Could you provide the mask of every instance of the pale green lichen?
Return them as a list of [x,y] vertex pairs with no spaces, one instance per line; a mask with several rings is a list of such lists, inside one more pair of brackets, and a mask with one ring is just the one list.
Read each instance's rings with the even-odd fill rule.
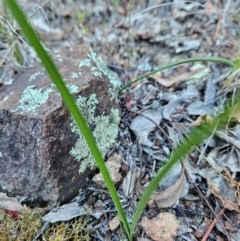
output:
[[74,94],[79,92],[79,87],[77,85],[71,84],[67,84],[69,85],[66,85],[68,89],[71,94]]
[[78,72],[72,72],[72,78],[74,79],[78,79],[81,75],[82,77],[82,73],[80,71]]
[[12,110],[13,112],[18,111],[31,112],[32,114],[36,114],[36,110],[48,100],[49,96],[49,94],[54,90],[50,89],[46,89],[44,90],[41,88],[37,89],[33,89],[35,88],[35,85],[30,85],[24,90],[20,98],[19,103],[19,104],[15,110]]
[[10,92],[10,94],[4,97],[2,101],[0,101],[0,102],[4,102],[8,100],[8,98],[15,92]]
[[[40,70],[39,72],[37,72],[30,76],[29,80],[31,83],[31,81],[36,79],[37,76],[41,74]],[[44,74],[43,72],[42,74]]]
[[[79,92],[79,87],[77,85],[71,84],[66,84],[66,86],[71,94],[74,94]],[[51,83],[51,87],[54,88],[56,88],[56,85],[53,83]],[[56,95],[61,96],[59,92],[56,93],[58,94]],[[66,83],[66,79],[63,79],[65,83]]]
[[11,85],[13,83],[13,79],[8,79],[10,80],[4,81],[4,85]]
[[102,78],[102,72],[99,71],[98,68],[94,67],[92,68],[91,69],[92,73],[95,77],[99,77]]
[[0,153],[0,158],[2,158],[2,156],[3,156],[1,152]]
[[80,60],[79,67],[87,66],[90,66],[91,59],[87,58],[88,59],[85,59],[81,61]]
[[[89,126],[95,126],[95,129],[93,131],[93,135],[95,138],[98,147],[103,157],[106,155],[110,148],[115,142],[115,140],[118,134],[118,124],[120,120],[119,114],[118,110],[113,108],[108,116],[103,114],[99,116],[95,117],[95,113],[96,105],[99,103],[95,94],[91,94],[89,98],[84,97],[80,96],[77,100],[77,104],[84,116],[87,121]],[[78,161],[82,161],[79,171],[80,173],[85,171],[88,166],[91,170],[95,165],[95,161],[87,144],[81,132],[78,128],[74,120],[70,124],[71,131],[80,135],[74,147],[71,149],[70,154]]]
[[112,87],[109,88],[109,93],[111,101],[112,100],[116,98],[117,98],[119,89],[120,89],[121,83],[120,79],[119,79],[117,74],[110,70],[103,61],[100,56],[99,56],[94,52],[91,49],[90,52],[89,57],[93,60],[96,65],[98,69],[98,73],[100,70],[106,77],[107,75],[109,79],[111,84],[112,84]]

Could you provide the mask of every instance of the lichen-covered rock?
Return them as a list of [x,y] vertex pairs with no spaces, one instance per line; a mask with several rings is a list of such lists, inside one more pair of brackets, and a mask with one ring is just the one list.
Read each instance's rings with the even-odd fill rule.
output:
[[[62,101],[59,94],[42,67],[38,65],[25,71],[14,80],[8,81],[9,85],[0,86],[0,183],[13,193],[31,197],[47,202],[64,202],[72,198],[85,183],[90,170],[94,165],[94,160],[82,135]],[[78,105],[87,120],[101,151],[104,157],[113,144],[118,133],[119,107],[116,101],[120,81],[115,73],[111,72],[98,56],[86,44],[69,48],[64,48],[54,60],[63,76],[68,88],[75,98]]]

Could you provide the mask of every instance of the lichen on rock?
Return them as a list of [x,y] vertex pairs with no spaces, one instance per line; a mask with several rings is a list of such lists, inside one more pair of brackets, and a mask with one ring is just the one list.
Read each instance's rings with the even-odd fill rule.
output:
[[49,96],[49,95],[53,90],[50,88],[44,90],[41,88],[37,89],[33,89],[37,86],[33,85],[29,85],[31,86],[26,87],[21,96],[19,102],[19,104],[15,110],[11,110],[14,112],[18,111],[31,112],[32,114],[36,114],[36,109],[46,102],[48,100]]
[[[91,94],[89,98],[84,97],[80,96],[79,97],[76,102],[81,111],[86,119],[89,126],[95,126],[95,129],[93,131],[93,135],[95,138],[98,147],[103,157],[105,156],[111,147],[115,142],[115,140],[118,134],[118,124],[120,120],[119,113],[118,109],[112,108],[111,112],[108,116],[103,114],[95,117],[95,113],[96,105],[99,103],[97,99],[96,94]],[[86,141],[78,127],[75,121],[72,118],[72,122],[70,124],[71,131],[80,135],[74,147],[71,149],[70,154],[78,161],[82,161],[80,167],[79,171],[80,173],[84,172],[88,168],[93,169],[95,165],[95,160]]]
[[99,76],[99,71],[100,71],[106,76],[109,78],[110,82],[112,85],[113,86],[109,88],[109,93],[111,101],[112,100],[116,98],[117,98],[119,89],[120,89],[121,83],[121,82],[117,74],[110,70],[103,61],[101,57],[99,56],[94,52],[90,49],[90,53],[89,55],[90,57],[96,65],[97,67],[97,72],[95,69],[94,74],[95,76]]

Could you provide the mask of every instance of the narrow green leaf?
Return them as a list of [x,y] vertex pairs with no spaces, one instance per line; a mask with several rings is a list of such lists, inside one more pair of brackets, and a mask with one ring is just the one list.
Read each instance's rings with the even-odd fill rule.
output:
[[189,139],[186,139],[180,144],[178,146],[172,154],[170,158],[149,185],[146,189],[141,197],[136,210],[134,214],[132,224],[130,228],[130,233],[133,234],[138,221],[145,206],[152,194],[157,188],[159,184],[163,178],[171,169],[176,163],[184,158],[191,150],[194,146],[202,142],[206,136],[210,135],[211,131],[212,131],[213,125],[206,124],[202,126],[197,128],[190,134],[189,135]]
[[134,79],[130,82],[120,89],[120,91],[122,91],[126,89],[132,85],[132,84],[150,76],[158,72],[162,71],[171,67],[179,65],[185,63],[200,61],[201,62],[214,62],[229,65],[230,67],[234,67],[235,65],[235,63],[229,60],[224,58],[214,57],[194,57],[196,58],[191,58],[185,59],[168,64],[158,68],[157,69],[150,72],[139,77]]
[[235,98],[229,98],[223,110],[223,113],[213,118],[212,122],[207,122],[202,124],[201,126],[197,127],[188,134],[188,139],[186,139],[180,144],[177,147],[172,153],[170,158],[164,166],[158,173],[155,178],[151,181],[149,185],[144,192],[139,202],[136,210],[134,214],[132,223],[130,228],[130,232],[132,235],[143,210],[145,207],[147,202],[153,193],[157,188],[159,184],[165,175],[170,172],[172,167],[179,161],[183,159],[188,154],[189,154],[193,147],[199,144],[206,138],[212,134],[213,130],[217,130],[219,128],[225,128],[226,125],[229,125],[232,120],[230,118],[240,112],[240,104],[239,95],[236,95]]

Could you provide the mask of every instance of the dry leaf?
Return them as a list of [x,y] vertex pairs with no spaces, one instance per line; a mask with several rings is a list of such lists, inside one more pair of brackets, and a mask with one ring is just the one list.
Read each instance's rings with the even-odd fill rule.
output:
[[146,118],[147,117],[154,121],[154,122],[158,124],[161,122],[162,118],[161,110],[147,110],[142,112],[142,115],[138,115],[138,116],[134,118],[130,126],[131,130],[133,130],[139,141],[142,145],[145,145],[151,147],[155,144],[147,138],[150,132],[154,130],[156,126],[153,122]]
[[125,178],[124,179],[122,186],[123,192],[125,197],[131,197],[133,191],[136,185],[136,181],[137,179],[140,175],[140,169],[138,168],[136,168],[132,170],[129,170]]
[[195,121],[191,123],[191,126],[198,126],[204,123],[205,122],[213,123],[212,122],[213,120],[211,116],[207,115],[201,115],[203,116],[199,116]]
[[173,85],[174,84],[184,81],[185,81],[193,75],[194,75],[201,72],[203,68],[199,69],[198,69],[191,72],[187,72],[173,77],[170,79],[163,78],[161,73],[158,73],[151,75],[151,78],[158,82],[160,84],[165,87],[169,87]]
[[142,227],[146,234],[155,241],[173,241],[174,239],[177,235],[177,230],[179,227],[179,222],[173,214],[165,212],[166,213],[162,213],[158,214],[155,218],[149,219],[148,218],[144,216],[141,220],[138,225]]
[[225,198],[221,196],[221,192],[219,188],[213,184],[211,184],[213,183],[209,184],[209,188],[212,193],[219,199],[223,206],[225,208],[231,211],[235,210],[236,211],[240,213],[240,209],[238,204],[226,199],[227,198]]
[[52,210],[47,214],[42,217],[43,220],[48,222],[53,223],[60,221],[67,221],[79,216],[88,214],[88,211],[87,211],[81,206],[76,202],[71,202],[73,203],[66,204],[60,207],[55,208]]
[[152,197],[153,200],[156,205],[160,208],[166,208],[171,206],[175,204],[179,199],[182,195],[183,188],[184,184],[185,175],[184,173],[184,169],[182,169],[182,173],[177,182],[165,190],[161,192],[155,192]]
[[[181,175],[178,179],[173,185],[161,192],[154,192],[154,193],[151,198],[156,205],[160,208],[166,208],[171,206],[175,204],[179,199],[182,195],[184,184],[185,180],[186,181],[184,173],[184,169],[183,167]],[[144,187],[141,185],[140,180],[141,179],[138,179],[136,185],[136,193],[140,199],[144,191]]]

